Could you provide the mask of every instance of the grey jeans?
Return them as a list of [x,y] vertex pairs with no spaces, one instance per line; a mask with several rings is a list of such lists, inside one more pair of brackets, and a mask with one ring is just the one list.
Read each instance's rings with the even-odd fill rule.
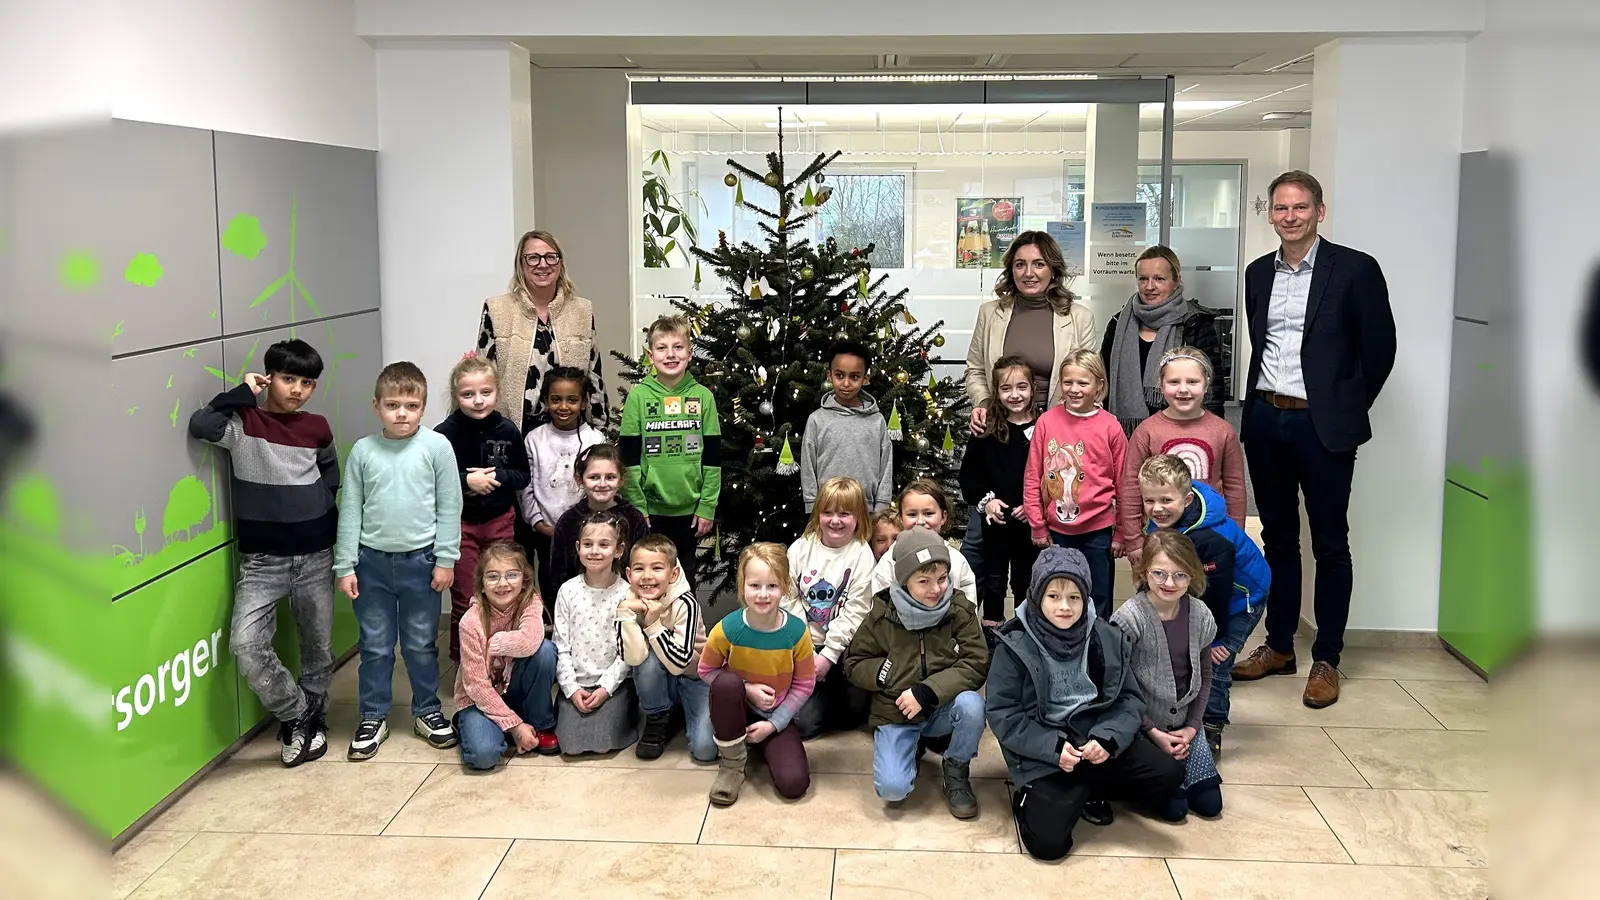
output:
[[[230,637],[230,643],[242,675],[264,706],[281,722],[290,722],[305,714],[309,703],[325,703],[332,675],[331,633],[334,595],[331,549],[308,555],[280,556],[265,554],[242,554],[240,560]],[[274,647],[278,600],[287,595],[298,632],[301,675],[298,682],[279,658]]]

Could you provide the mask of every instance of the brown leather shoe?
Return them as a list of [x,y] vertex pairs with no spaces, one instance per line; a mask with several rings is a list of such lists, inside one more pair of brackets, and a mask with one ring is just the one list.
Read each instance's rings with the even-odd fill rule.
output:
[[1333,705],[1339,698],[1339,676],[1337,670],[1327,662],[1315,661],[1311,669],[1303,696],[1303,705],[1315,709],[1320,709]]
[[1264,644],[1255,649],[1249,656],[1236,664],[1232,671],[1232,680],[1237,681],[1254,681],[1270,675],[1286,674],[1291,675],[1296,673],[1296,662],[1293,654],[1283,654],[1275,651]]

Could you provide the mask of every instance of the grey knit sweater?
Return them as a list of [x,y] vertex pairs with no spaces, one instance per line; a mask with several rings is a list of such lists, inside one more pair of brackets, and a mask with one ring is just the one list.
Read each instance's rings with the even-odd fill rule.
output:
[[1145,591],[1140,591],[1116,610],[1111,619],[1132,641],[1131,665],[1146,699],[1146,716],[1160,728],[1167,731],[1182,727],[1188,717],[1189,706],[1201,693],[1202,660],[1215,636],[1216,624],[1209,610],[1203,603],[1188,601],[1190,678],[1183,695],[1179,696],[1174,679],[1171,657],[1162,623]]

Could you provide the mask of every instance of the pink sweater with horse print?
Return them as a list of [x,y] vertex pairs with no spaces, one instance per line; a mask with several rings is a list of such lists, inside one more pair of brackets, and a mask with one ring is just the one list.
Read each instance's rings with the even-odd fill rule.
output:
[[1075,415],[1063,405],[1048,410],[1036,423],[1023,480],[1023,504],[1035,540],[1044,540],[1050,531],[1066,534],[1082,534],[1112,527],[1116,522],[1115,504],[1128,442],[1116,418],[1101,408],[1086,416]]

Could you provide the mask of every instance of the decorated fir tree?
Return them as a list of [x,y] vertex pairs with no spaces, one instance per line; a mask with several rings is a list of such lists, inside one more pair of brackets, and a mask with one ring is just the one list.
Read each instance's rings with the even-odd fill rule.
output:
[[[698,560],[701,583],[732,584],[731,561],[753,541],[790,542],[801,534],[807,518],[797,468],[806,420],[828,393],[826,350],[835,340],[855,339],[875,351],[867,392],[875,396],[893,438],[896,491],[915,478],[935,478],[959,502],[955,482],[959,446],[965,441],[965,389],[954,380],[933,378],[929,351],[944,344],[939,321],[923,327],[906,307],[907,288],[890,293],[887,276],[874,277],[869,260],[874,246],[845,248],[830,238],[814,244],[808,225],[832,194],[824,170],[839,154],[820,154],[794,176],[785,175],[781,132],[779,152],[767,154],[768,172],[758,172],[730,159],[726,182],[742,208],[758,215],[766,246],[730,242],[723,231],[714,250],[695,248],[697,284],[703,262],[727,285],[728,301],[701,306],[678,298],[671,302],[693,327],[694,377],[715,394],[722,430],[722,487],[716,530]],[[646,360],[614,353],[630,386],[649,374]],[[752,201],[758,182],[775,190],[774,209]]]

